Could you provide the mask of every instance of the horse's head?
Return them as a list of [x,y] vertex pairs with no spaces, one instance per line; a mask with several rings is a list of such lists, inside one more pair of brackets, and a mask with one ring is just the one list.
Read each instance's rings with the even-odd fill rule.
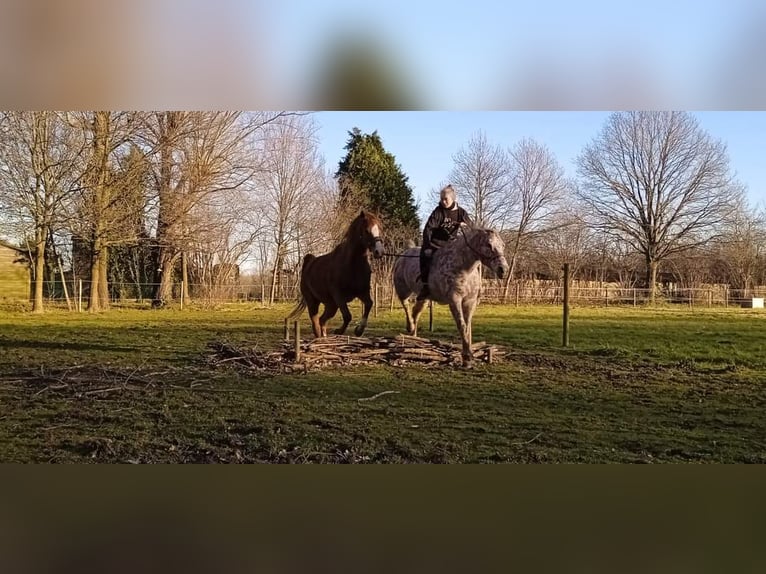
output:
[[503,279],[509,271],[509,265],[504,255],[505,247],[503,240],[496,231],[487,229],[478,229],[464,232],[465,240],[469,247],[478,257],[483,264],[491,269],[496,274],[499,279]]
[[352,238],[359,240],[365,248],[371,251],[375,258],[381,258],[384,253],[384,247],[382,237],[382,225],[379,219],[373,214],[362,210],[352,225],[349,231]]

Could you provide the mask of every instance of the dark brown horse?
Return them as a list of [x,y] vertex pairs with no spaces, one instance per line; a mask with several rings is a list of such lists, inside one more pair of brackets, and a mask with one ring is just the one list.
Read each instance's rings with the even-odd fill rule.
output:
[[[371,268],[368,256],[371,251],[376,259],[382,257],[384,250],[381,235],[382,224],[375,215],[362,211],[350,225],[341,243],[329,253],[319,256],[308,254],[303,258],[300,287],[302,297],[299,303],[286,319],[297,318],[304,309],[308,309],[314,335],[318,338],[327,336],[327,323],[340,309],[343,319],[343,325],[335,330],[336,334],[344,334],[352,318],[348,303],[358,297],[364,304],[363,316],[355,331],[356,336],[361,336],[366,328],[369,314],[373,306],[371,294]],[[319,316],[319,305],[324,304],[324,312]]]

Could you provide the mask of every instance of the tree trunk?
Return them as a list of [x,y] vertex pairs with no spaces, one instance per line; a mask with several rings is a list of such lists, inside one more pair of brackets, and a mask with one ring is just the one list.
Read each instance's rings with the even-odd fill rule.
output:
[[94,242],[92,250],[90,275],[91,279],[89,293],[89,298],[87,310],[91,312],[96,312],[100,310],[100,301],[99,296],[101,276],[100,272],[100,262],[98,253],[99,247],[98,242]]
[[510,285],[514,277],[520,245],[520,241],[517,236],[511,256],[510,266],[504,288],[503,297],[503,302],[506,303],[508,297]]
[[185,250],[181,255],[182,277],[182,298],[185,302],[189,302],[189,289],[188,266],[188,259]]
[[279,266],[278,261],[275,263],[272,275],[271,294],[270,292],[269,304],[273,305],[275,301],[277,285],[278,285],[279,271]]
[[173,273],[173,268],[178,256],[177,254],[171,254],[169,249],[161,247],[159,251],[159,261],[155,273],[153,301],[152,305],[155,307],[161,307],[167,300],[172,299]]
[[649,290],[649,298],[651,303],[655,303],[656,297],[656,286],[658,267],[658,261],[657,261],[647,256],[646,267],[646,283]]
[[99,280],[97,296],[102,310],[109,309],[111,300],[109,292],[108,273],[108,248],[106,245],[102,245],[99,254],[98,268]]
[[34,287],[33,312],[41,314],[44,310],[44,304],[43,300],[44,292],[45,266],[46,235],[43,229],[38,228],[36,232],[35,272],[34,281]]

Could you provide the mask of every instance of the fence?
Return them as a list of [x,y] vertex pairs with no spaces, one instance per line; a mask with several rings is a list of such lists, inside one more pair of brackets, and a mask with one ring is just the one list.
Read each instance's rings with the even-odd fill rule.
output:
[[[571,305],[605,306],[644,306],[648,304],[686,306],[691,308],[738,307],[752,302],[752,298],[766,298],[766,286],[745,290],[733,290],[724,285],[714,285],[695,288],[658,287],[655,300],[651,302],[649,289],[624,287],[617,284],[583,285],[573,282],[569,293]],[[260,283],[216,285],[189,284],[184,291],[181,283],[174,283],[169,303],[173,305],[201,305],[212,306],[227,303],[256,303],[264,306],[271,303],[269,286]],[[518,306],[549,304],[558,305],[563,301],[563,285],[550,281],[519,281],[506,286],[498,280],[484,280],[481,303]],[[69,308],[73,310],[85,309],[90,287],[86,281],[79,281],[74,285],[69,285],[66,294],[59,281],[44,284],[44,300],[48,306]],[[111,303],[116,306],[151,307],[154,284],[109,284]],[[391,282],[374,282],[373,296],[379,309],[394,308],[399,306]],[[17,283],[6,282],[0,281],[0,303],[18,303],[26,300],[18,298]],[[283,286],[274,303],[295,302],[299,297],[298,286]]]

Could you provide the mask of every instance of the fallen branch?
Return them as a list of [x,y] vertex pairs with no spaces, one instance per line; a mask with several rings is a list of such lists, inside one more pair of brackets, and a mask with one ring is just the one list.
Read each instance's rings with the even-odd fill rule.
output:
[[521,442],[517,442],[511,443],[512,445],[517,446],[522,446],[528,444],[529,444],[534,441],[542,435],[542,432],[540,432],[531,439],[526,441]]
[[398,394],[399,392],[400,391],[387,390],[389,391],[384,391],[376,394],[370,397],[356,399],[359,401],[357,402],[362,402],[371,401],[388,394]]

